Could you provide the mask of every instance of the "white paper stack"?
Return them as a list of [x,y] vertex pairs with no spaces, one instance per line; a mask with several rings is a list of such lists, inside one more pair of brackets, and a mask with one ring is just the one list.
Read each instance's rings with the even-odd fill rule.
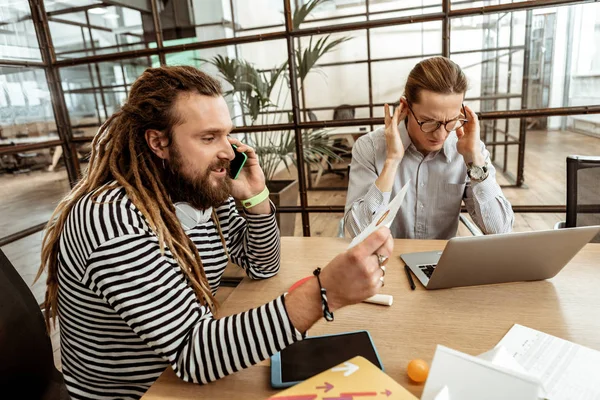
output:
[[476,357],[438,345],[427,382],[422,396],[423,400],[515,399],[532,400],[544,399],[555,400],[585,400],[600,399],[600,352],[596,351],[530,328],[515,324],[493,349]]

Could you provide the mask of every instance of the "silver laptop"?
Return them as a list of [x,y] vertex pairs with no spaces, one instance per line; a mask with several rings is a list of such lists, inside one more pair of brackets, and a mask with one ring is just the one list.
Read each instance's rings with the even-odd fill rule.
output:
[[402,254],[401,258],[423,285],[428,289],[435,289],[509,282],[541,280],[554,277],[578,252],[586,244],[600,231],[600,226],[585,227],[468,237],[457,237],[450,239],[443,251],[436,251]]

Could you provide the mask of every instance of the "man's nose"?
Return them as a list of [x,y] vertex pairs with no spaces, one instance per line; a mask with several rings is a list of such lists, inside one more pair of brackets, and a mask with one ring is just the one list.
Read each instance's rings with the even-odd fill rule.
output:
[[235,155],[234,150],[230,142],[229,142],[226,137],[225,139],[220,150],[217,156],[221,159],[226,159],[230,161],[234,159]]
[[432,131],[432,136],[433,136],[435,140],[440,140],[444,139],[447,133],[447,132],[444,125],[443,124],[439,126],[438,129],[433,132]]

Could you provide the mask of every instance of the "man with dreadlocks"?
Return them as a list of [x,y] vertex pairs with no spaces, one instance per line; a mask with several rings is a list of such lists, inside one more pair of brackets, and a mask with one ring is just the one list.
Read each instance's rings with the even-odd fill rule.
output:
[[[217,320],[214,297],[228,259],[243,268],[251,279],[265,279],[278,273],[280,245],[273,205],[264,198],[265,178],[253,149],[228,136],[233,126],[218,81],[192,67],[149,68],[134,82],[125,105],[105,122],[94,139],[89,166],[82,179],[61,202],[48,224],[43,244],[40,274],[47,269],[47,327],[52,328],[51,318],[59,316],[63,372],[71,398],[139,398],[169,365],[182,380],[204,384],[257,363],[303,337],[303,333],[324,315],[318,280],[314,277],[259,308]],[[385,267],[380,267],[381,259],[390,255],[393,246],[389,230],[383,227],[354,248],[337,256],[320,272],[330,311],[365,300],[382,286]],[[234,157],[232,143],[249,158],[239,178],[233,181],[228,176],[229,163]],[[237,213],[234,200],[252,200],[244,218]]]

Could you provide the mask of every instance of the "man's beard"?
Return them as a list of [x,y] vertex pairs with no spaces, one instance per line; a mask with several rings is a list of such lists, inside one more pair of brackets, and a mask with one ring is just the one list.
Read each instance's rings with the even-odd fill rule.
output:
[[[170,160],[165,166],[163,183],[171,197],[173,202],[184,202],[188,203],[195,208],[201,210],[222,205],[229,198],[231,191],[231,179],[229,175],[230,163],[228,160],[219,159],[210,165],[203,175],[196,177],[191,177],[187,176],[182,172],[183,162],[181,155],[173,144],[170,150]],[[211,181],[211,170],[225,168],[226,172],[225,178],[221,179],[219,183],[215,186]]]

